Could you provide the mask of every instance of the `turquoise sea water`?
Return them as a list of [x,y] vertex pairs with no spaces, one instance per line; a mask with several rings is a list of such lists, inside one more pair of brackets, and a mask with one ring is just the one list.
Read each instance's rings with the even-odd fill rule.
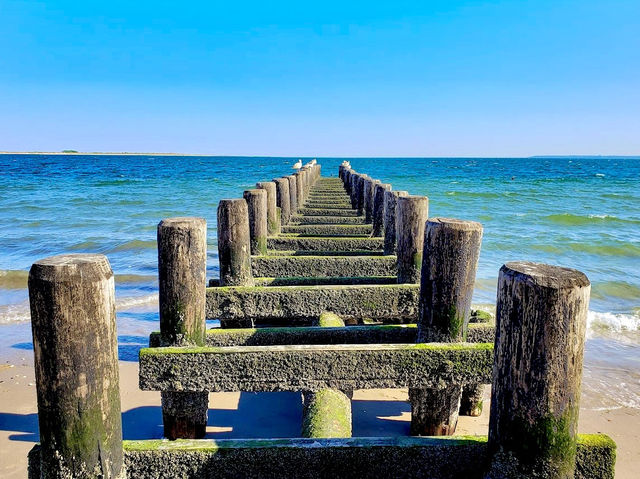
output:
[[[601,158],[361,159],[350,159],[353,168],[413,194],[427,195],[430,200],[430,216],[445,216],[480,221],[485,229],[476,287],[475,303],[494,304],[497,273],[502,263],[512,260],[529,260],[574,267],[586,273],[592,283],[584,388],[587,402],[594,407],[640,407],[640,291],[640,159]],[[208,220],[208,277],[218,277],[215,219],[218,200],[227,197],[238,197],[257,182],[288,174],[296,159],[219,157],[128,156],[0,155],[0,333],[3,352],[30,349],[29,313],[26,288],[27,270],[36,259],[55,254],[78,252],[106,253],[115,272],[121,358],[134,360],[136,348],[145,343],[148,332],[157,329],[156,224],[163,218],[173,216],[202,216]],[[319,159],[325,176],[336,176],[341,159]]]

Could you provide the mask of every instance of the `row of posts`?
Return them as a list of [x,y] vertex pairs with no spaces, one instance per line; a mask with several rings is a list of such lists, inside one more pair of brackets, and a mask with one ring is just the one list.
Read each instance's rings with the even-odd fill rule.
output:
[[279,234],[282,226],[291,222],[308,197],[310,189],[321,174],[321,166],[315,162],[304,166],[293,175],[277,178],[270,182],[258,182],[255,189],[246,190],[240,199],[221,199],[217,211],[217,227],[221,286],[253,286],[253,280],[251,269],[251,255],[265,255],[267,250],[267,237]]
[[[362,209],[366,222],[372,222],[373,236],[385,236],[384,254],[397,254],[397,283],[420,283],[420,294],[417,342],[458,342],[466,340],[471,311],[471,303],[483,232],[482,225],[476,222],[447,218],[428,219],[428,198],[424,196],[410,196],[404,191],[394,192],[390,185],[355,172],[350,167],[340,166],[339,174],[355,208]],[[446,384],[439,388],[410,388],[409,395],[412,408],[411,429],[412,435],[450,435],[455,432],[459,413],[478,416],[482,409],[483,384],[467,385]]]
[[[80,254],[49,257],[34,263],[29,274],[29,285],[41,445],[42,477],[124,477],[113,272],[105,256]],[[503,265],[498,278],[496,329],[489,437],[489,446],[494,470],[487,477],[499,476],[502,458],[515,458],[527,470],[552,472],[548,477],[573,478],[582,363],[590,285],[585,275],[576,270],[532,263],[520,262]],[[482,229],[477,223],[433,218],[424,222],[420,267],[420,312],[418,320],[419,341],[460,341],[466,338],[472,289]],[[158,227],[161,335],[164,345],[204,344],[205,316],[206,224],[202,218],[174,218],[163,220]],[[163,416],[166,437],[203,437],[206,426],[206,392],[163,393]],[[426,431],[451,430],[452,399],[460,387],[445,385],[440,390],[419,389],[412,392],[417,425]],[[420,405],[441,406],[420,411]]]

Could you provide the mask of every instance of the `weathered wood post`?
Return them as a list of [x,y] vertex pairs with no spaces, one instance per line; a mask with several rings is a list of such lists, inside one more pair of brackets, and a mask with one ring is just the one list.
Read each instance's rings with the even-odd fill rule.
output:
[[253,281],[251,266],[251,254],[248,209],[247,202],[243,199],[222,199],[219,204],[217,212],[217,228],[221,286],[253,286]]
[[297,197],[297,181],[295,175],[290,175],[285,177],[289,183],[290,205],[290,211],[291,215],[296,214],[298,206]]
[[28,281],[32,327],[40,441],[41,445],[41,477],[62,478],[124,478],[116,323],[114,281],[112,270],[106,256],[91,254],[74,254],[49,257],[38,261],[31,267]]
[[[207,229],[204,218],[184,217],[163,219],[158,225],[157,232],[159,284],[159,310],[161,338],[164,346],[204,345],[206,324],[205,317]],[[208,410],[208,392],[161,392],[164,432],[165,437],[173,440],[180,438],[201,438],[205,436]]]
[[299,171],[294,174],[296,181],[297,203],[299,209],[300,208],[303,207],[306,196],[303,179],[303,175],[301,171]]
[[256,184],[257,188],[264,189],[267,193],[267,226],[269,235],[277,235],[280,231],[280,221],[279,212],[277,207],[276,194],[276,182],[260,182]]
[[384,196],[384,255],[393,255],[396,251],[396,220],[397,198],[401,196],[407,196],[409,192],[403,191],[385,191]]
[[576,440],[586,324],[590,291],[590,283],[586,276],[578,270],[528,262],[511,262],[501,267],[498,281],[496,330],[489,435],[489,449],[493,456],[493,465],[488,477],[499,477],[505,459],[514,458],[518,469],[528,477],[573,478],[576,458]]
[[356,193],[356,198],[357,202],[356,206],[358,215],[363,215],[364,213],[365,205],[364,201],[365,195],[365,181],[370,178],[367,175],[363,174],[358,177]]
[[267,248],[267,192],[261,189],[244,190],[243,197],[247,203],[248,211],[250,234],[250,242],[251,254],[256,255],[262,255],[266,254]]
[[288,179],[282,178],[277,178],[273,180],[276,184],[276,190],[277,194],[276,198],[277,202],[277,206],[280,208],[281,218],[281,224],[284,225],[289,223],[291,216],[290,202],[289,183]]
[[353,209],[357,209],[358,205],[357,194],[357,185],[361,174],[353,172],[355,173],[351,176],[351,189],[350,196],[351,204]]
[[364,192],[363,207],[365,215],[365,223],[373,223],[373,206],[375,187],[378,184],[380,184],[380,180],[376,180],[367,178],[364,184]]
[[392,188],[390,184],[376,184],[374,188],[372,231],[372,237],[378,237],[383,236],[384,228],[384,202],[385,192],[390,191]]
[[406,196],[397,198],[396,221],[397,267],[398,283],[418,283],[420,279],[420,272],[422,261],[425,225],[428,217],[428,198],[424,196]]
[[[482,225],[475,222],[444,218],[433,218],[426,222],[422,263],[417,342],[461,342],[466,340],[471,310],[471,303],[482,237]],[[423,388],[409,390],[412,407],[411,435],[450,435],[454,433],[457,423],[462,389],[461,385],[448,384],[439,389]]]

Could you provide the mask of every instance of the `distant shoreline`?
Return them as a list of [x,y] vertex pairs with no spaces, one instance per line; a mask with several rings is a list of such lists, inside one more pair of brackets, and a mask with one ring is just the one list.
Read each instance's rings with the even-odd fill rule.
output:
[[0,155],[30,155],[35,156],[39,155],[54,156],[179,156],[208,157],[271,158],[307,158],[340,159],[345,158],[350,159],[369,158],[392,159],[431,158],[435,159],[452,158],[461,158],[476,159],[481,158],[502,159],[515,158],[538,159],[597,159],[601,158],[612,159],[631,159],[640,160],[640,155],[550,155],[514,156],[421,156],[399,156],[395,157],[383,156],[379,157],[373,156],[311,156],[299,155],[295,156],[267,155],[211,154],[194,153],[140,152],[28,152],[0,151]]

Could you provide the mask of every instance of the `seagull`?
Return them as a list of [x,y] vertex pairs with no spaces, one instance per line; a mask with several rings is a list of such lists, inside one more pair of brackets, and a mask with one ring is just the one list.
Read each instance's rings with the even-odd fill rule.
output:
[[293,165],[293,169],[297,170],[301,169],[302,165],[302,160],[299,160]]

